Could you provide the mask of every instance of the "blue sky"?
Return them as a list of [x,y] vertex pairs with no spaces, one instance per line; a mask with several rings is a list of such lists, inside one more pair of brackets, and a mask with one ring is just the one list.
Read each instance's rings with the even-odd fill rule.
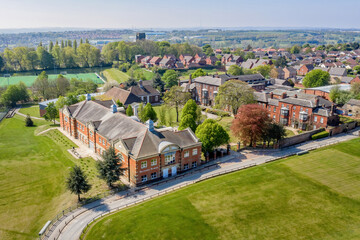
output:
[[360,6],[360,0],[239,0],[177,0],[101,0],[61,0],[57,1],[45,0],[0,0],[0,28],[28,28],[51,27],[115,28],[155,28],[210,27],[325,27],[348,28],[360,28],[357,17]]

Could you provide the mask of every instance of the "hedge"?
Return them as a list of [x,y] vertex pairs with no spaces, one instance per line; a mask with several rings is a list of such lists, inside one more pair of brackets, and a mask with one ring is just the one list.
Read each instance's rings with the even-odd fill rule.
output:
[[201,107],[201,110],[209,113],[214,114],[221,117],[227,117],[231,116],[230,113],[229,113],[225,111],[213,109],[209,108]]
[[311,136],[312,140],[314,140],[324,138],[329,136],[329,132],[325,131],[321,131],[323,132],[320,132]]

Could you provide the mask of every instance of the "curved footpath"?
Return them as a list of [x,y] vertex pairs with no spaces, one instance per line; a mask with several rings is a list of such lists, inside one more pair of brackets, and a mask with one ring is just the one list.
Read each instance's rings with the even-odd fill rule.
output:
[[[249,159],[244,160],[242,154],[237,153],[222,158],[220,162],[212,167],[206,168],[194,172],[158,185],[150,186],[137,192],[132,189],[111,196],[86,205],[66,215],[55,225],[52,228],[45,239],[59,239],[70,240],[79,238],[84,228],[96,218],[100,217],[111,211],[116,211],[142,200],[147,200],[153,196],[157,196],[171,191],[175,187],[179,188],[210,177],[213,175],[222,174],[224,171],[229,172],[239,170],[243,167],[249,167],[265,163],[274,160],[292,155],[305,150],[311,150],[349,140],[359,137],[356,130],[346,134],[340,134],[333,137],[304,143],[280,150],[268,150],[258,151],[262,154]],[[128,196],[125,194],[133,194]]]

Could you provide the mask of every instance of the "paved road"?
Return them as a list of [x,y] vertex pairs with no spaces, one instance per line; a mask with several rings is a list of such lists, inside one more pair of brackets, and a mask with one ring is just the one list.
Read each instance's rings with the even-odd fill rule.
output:
[[[62,218],[61,222],[56,224],[48,234],[50,239],[63,239],[65,240],[78,239],[82,231],[93,219],[105,214],[109,211],[113,210],[113,211],[127,207],[128,204],[160,194],[164,194],[175,187],[181,187],[187,184],[192,184],[194,181],[208,177],[214,174],[221,173],[225,171],[233,171],[243,166],[247,166],[250,164],[254,164],[258,165],[277,158],[291,155],[306,150],[310,150],[322,147],[328,145],[357,138],[357,134],[349,134],[338,134],[335,137],[317,140],[308,142],[280,150],[272,151],[257,151],[253,158],[245,160],[242,155],[236,153],[232,155],[224,157],[218,164],[208,169],[204,168],[202,171],[198,171],[187,175],[182,178],[175,179],[165,183],[155,186],[151,186],[136,193],[131,189],[129,190],[92,203],[78,209]],[[130,196],[124,196],[129,193],[134,194]]]

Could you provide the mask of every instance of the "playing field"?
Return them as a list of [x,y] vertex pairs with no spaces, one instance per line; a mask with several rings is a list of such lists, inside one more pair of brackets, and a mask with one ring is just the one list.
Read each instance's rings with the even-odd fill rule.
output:
[[[22,81],[27,85],[25,86],[31,87],[32,85],[35,81],[37,77],[38,76],[33,75],[31,76],[13,76],[8,79],[8,78],[0,77],[0,87],[7,86],[8,84],[8,80],[10,85],[12,84],[16,84]],[[96,74],[92,73],[83,73],[79,74],[69,74],[63,75],[67,78],[70,79],[74,78],[85,81],[87,80],[91,80],[96,83],[98,84],[102,84],[103,82],[98,78]],[[49,79],[56,79],[58,75],[52,74],[54,75],[49,75]]]
[[104,218],[92,227],[86,239],[198,239],[292,239],[296,240],[303,239],[360,239],[360,140],[356,139],[329,148],[318,150],[302,156],[297,156],[219,177],[196,184],[184,189],[117,213]]
[[127,81],[130,77],[130,76],[123,72],[119,70],[114,68],[110,68],[102,72],[107,79],[107,81],[112,81],[110,80],[116,81],[120,83]]
[[28,105],[23,104],[21,110],[20,108],[19,112],[26,115],[29,115],[33,117],[40,117],[39,105],[38,104],[30,105],[32,104]]
[[65,180],[71,167],[75,164],[80,165],[84,170],[88,176],[89,180],[93,187],[86,196],[93,196],[101,192],[104,192],[107,188],[103,182],[97,178],[95,162],[92,158],[86,158],[78,160],[73,157],[66,151],[75,145],[57,130],[52,130],[41,136],[34,135],[50,127],[51,127],[49,122],[33,120],[37,127],[25,127],[24,118],[17,115],[11,119],[4,119],[0,124],[0,240],[15,239],[36,239],[37,234],[46,222],[54,217],[62,210],[76,203],[77,197],[65,189]]

